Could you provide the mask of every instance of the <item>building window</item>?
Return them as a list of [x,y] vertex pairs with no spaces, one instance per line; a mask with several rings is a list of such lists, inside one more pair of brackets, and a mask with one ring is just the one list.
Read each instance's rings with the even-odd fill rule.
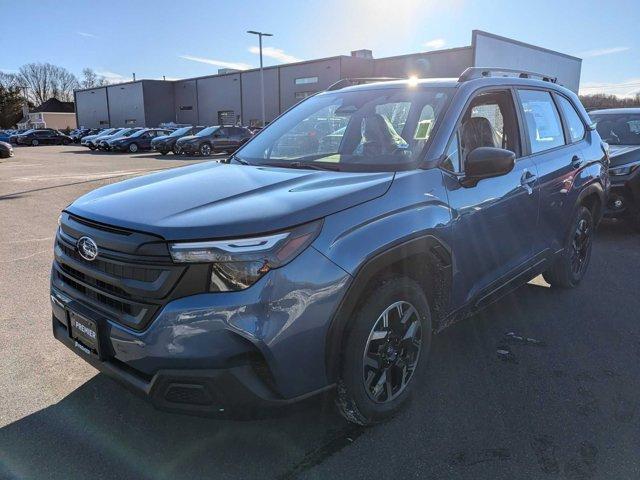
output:
[[308,77],[296,78],[295,80],[295,84],[297,85],[310,84],[318,83],[318,77],[316,76],[314,77]]
[[136,122],[136,120],[134,119],[126,119],[125,122],[126,126],[127,125],[135,124]]
[[193,106],[186,106],[182,105],[178,108],[182,111],[189,111],[193,110]]
[[109,122],[104,120],[100,121],[99,120],[99,125],[108,125]]
[[300,92],[295,92],[294,97],[299,100],[304,99],[314,94],[316,92],[308,91],[304,91]]

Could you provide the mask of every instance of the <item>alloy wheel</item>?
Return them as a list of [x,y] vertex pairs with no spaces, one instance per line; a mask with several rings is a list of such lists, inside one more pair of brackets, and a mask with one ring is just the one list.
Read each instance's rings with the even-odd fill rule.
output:
[[571,265],[572,273],[576,276],[580,276],[582,273],[587,263],[591,246],[592,234],[592,228],[589,220],[585,218],[581,218],[579,221],[573,236],[571,256]]
[[201,154],[207,156],[211,154],[211,147],[207,144],[205,144],[201,146],[200,151]]
[[421,320],[417,310],[413,305],[405,301],[398,301],[387,307],[377,319],[368,337],[363,357],[363,380],[366,393],[374,402],[381,403],[390,402],[399,396],[407,387],[419,360],[422,342],[422,329]]

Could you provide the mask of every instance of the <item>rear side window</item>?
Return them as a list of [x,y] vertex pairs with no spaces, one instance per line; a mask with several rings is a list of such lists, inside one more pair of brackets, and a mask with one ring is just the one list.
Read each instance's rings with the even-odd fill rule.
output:
[[558,99],[558,103],[567,123],[571,140],[572,143],[581,140],[585,134],[585,128],[579,115],[569,100],[564,97],[558,95],[556,98]]
[[545,91],[531,90],[519,90],[519,94],[520,102],[524,112],[526,129],[531,147],[531,153],[536,153],[548,150],[565,144],[563,131],[560,117],[550,93]]

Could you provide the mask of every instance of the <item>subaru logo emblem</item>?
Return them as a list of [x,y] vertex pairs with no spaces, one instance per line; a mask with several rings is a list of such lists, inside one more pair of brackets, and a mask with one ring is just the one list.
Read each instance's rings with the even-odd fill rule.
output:
[[98,248],[95,242],[90,238],[85,236],[80,238],[77,242],[77,250],[81,257],[88,261],[93,261],[97,257],[98,253]]

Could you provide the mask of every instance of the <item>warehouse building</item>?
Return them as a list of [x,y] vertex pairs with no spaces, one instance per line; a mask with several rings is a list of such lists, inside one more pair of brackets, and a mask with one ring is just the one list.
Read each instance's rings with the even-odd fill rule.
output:
[[[370,49],[351,52],[351,56],[339,56],[268,67],[264,68],[265,108],[268,122],[296,103],[344,78],[371,77],[420,78],[457,77],[469,66],[508,68],[542,73],[559,78],[558,82],[574,91],[578,91],[582,59],[478,30],[473,30],[471,46],[375,59]],[[237,71],[225,69],[214,75],[173,81],[157,80],[142,80],[75,91],[77,124],[86,127],[156,126],[169,123],[201,125],[230,124],[259,125],[261,117],[260,69]]]

